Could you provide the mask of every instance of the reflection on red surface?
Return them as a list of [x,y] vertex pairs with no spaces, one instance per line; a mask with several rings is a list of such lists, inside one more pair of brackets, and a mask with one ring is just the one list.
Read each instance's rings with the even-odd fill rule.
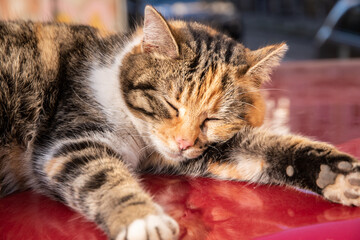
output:
[[[342,206],[328,202],[315,195],[298,191],[294,189],[275,186],[262,186],[250,184],[200,179],[153,177],[146,177],[146,184],[155,196],[155,200],[165,207],[166,211],[180,223],[181,227],[182,239],[186,240],[195,239],[206,239],[210,240],[223,239],[247,239],[261,236],[297,227],[360,217],[360,208]],[[357,237],[360,238],[360,232],[357,226],[353,231],[357,231]],[[316,234],[326,236],[326,227],[322,232]],[[360,223],[359,218],[356,223]]]
[[31,240],[52,239],[56,240],[79,239],[79,240],[106,239],[105,235],[99,230],[95,228],[95,224],[88,222],[80,215],[74,212],[62,204],[54,201],[44,196],[29,191],[20,193],[14,194],[0,200],[0,240]]
[[[251,239],[360,239],[360,208],[343,206],[326,201],[316,195],[286,187],[250,184],[238,182],[219,181],[201,178],[195,179],[184,177],[144,176],[143,186],[154,195],[154,199],[164,207],[166,211],[181,224],[181,238],[185,240]],[[360,62],[356,61],[346,64],[328,63],[330,73],[318,74],[325,69],[324,63],[317,64],[301,63],[286,65],[275,74],[274,85],[276,89],[289,89],[285,91],[270,91],[268,96],[274,103],[274,112],[280,109],[286,121],[283,127],[335,143],[345,142],[338,147],[360,158],[360,119],[356,109],[360,106]],[[106,239],[105,235],[93,224],[60,203],[51,200],[28,190],[22,193],[14,194],[0,200],[0,239]],[[328,83],[318,83],[326,80],[324,76],[328,78]],[[292,94],[298,89],[302,94]],[[349,66],[357,66],[353,71]],[[336,67],[338,72],[332,71]],[[334,94],[340,96],[330,97]],[[352,79],[350,73],[354,74]]]

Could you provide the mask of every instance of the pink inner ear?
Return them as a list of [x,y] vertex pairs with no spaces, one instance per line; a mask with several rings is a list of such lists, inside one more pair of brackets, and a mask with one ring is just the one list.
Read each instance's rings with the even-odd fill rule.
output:
[[146,44],[143,40],[143,48],[144,52],[149,53],[153,52],[157,52],[157,49],[160,47],[155,45],[150,44]]
[[143,28],[144,33],[144,37],[142,45],[144,52],[149,53],[158,53],[172,58],[176,58],[179,56],[177,44],[165,20],[156,10],[151,7],[146,7],[145,11],[144,30]]

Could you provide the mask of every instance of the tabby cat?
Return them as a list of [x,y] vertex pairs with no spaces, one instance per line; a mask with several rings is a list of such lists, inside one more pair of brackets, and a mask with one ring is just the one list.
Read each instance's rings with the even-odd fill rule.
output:
[[158,173],[197,176],[263,183],[283,184],[311,190],[334,202],[346,205],[360,205],[360,165],[357,160],[327,144],[310,140],[300,136],[275,134],[261,127],[264,116],[264,102],[259,90],[262,83],[268,80],[272,68],[277,65],[287,50],[286,44],[274,45],[251,51],[232,39],[208,27],[197,23],[178,21],[166,21],[152,6],[146,6],[144,25],[128,36],[118,34],[105,36],[95,29],[87,26],[14,21],[0,23],[0,197],[19,190],[31,188],[64,203],[98,224],[108,235],[110,239],[177,239],[179,232],[178,224],[162,210],[140,186],[137,176],[142,173]]

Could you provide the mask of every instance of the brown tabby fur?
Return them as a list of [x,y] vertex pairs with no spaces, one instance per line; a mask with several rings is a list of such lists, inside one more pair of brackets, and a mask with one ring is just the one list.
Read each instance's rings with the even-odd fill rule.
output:
[[261,127],[265,113],[264,101],[259,89],[264,81],[268,81],[272,69],[277,65],[287,49],[284,43],[252,51],[228,37],[204,25],[179,21],[167,21],[152,7],[146,6],[144,25],[128,36],[116,35],[105,36],[89,26],[69,25],[56,23],[0,22],[0,197],[16,191],[31,188],[58,200],[80,212],[89,219],[96,222],[112,239],[177,239],[179,226],[156,205],[138,183],[137,175],[144,172],[199,176],[254,182],[282,184],[309,189],[332,201],[348,205],[360,205],[360,164],[352,157],[336,150],[333,146],[292,135],[277,135]]

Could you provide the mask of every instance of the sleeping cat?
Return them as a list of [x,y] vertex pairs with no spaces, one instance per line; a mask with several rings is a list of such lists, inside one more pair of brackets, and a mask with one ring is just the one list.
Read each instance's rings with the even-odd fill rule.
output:
[[162,210],[140,186],[137,176],[142,173],[157,173],[198,176],[249,182],[281,184],[312,190],[331,201],[347,205],[360,206],[360,163],[353,157],[339,151],[330,145],[294,135],[277,135],[261,127],[264,116],[264,102],[259,90],[263,82],[267,81],[273,67],[277,66],[287,49],[285,44],[274,45],[251,51],[232,39],[208,27],[199,24],[180,21],[166,21],[152,6],[146,6],[144,24],[129,36],[117,35],[102,36],[97,30],[87,26],[69,25],[56,23],[0,22],[0,197],[19,190],[31,188],[64,203],[98,224],[112,239],[177,239],[179,232],[178,224]]

